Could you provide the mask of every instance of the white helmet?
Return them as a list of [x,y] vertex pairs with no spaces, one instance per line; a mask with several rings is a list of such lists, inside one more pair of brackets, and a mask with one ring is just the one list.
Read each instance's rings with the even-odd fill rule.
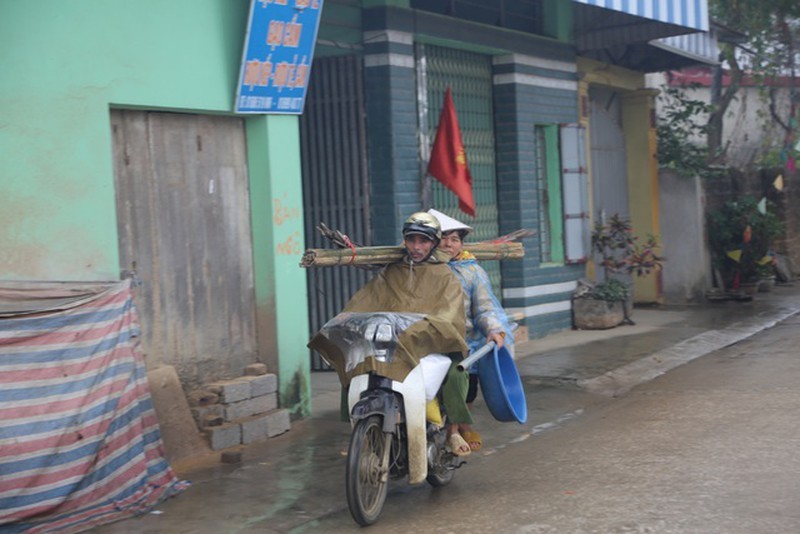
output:
[[437,218],[441,226],[441,232],[444,234],[453,231],[460,231],[463,237],[473,230],[471,227],[449,216],[434,209],[429,209],[427,212]]

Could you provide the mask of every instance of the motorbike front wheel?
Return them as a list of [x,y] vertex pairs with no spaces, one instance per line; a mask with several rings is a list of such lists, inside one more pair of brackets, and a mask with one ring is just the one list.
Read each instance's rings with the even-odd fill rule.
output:
[[351,514],[356,522],[363,526],[371,525],[379,518],[387,494],[389,473],[389,452],[392,434],[384,434],[381,416],[373,415],[359,421],[354,428],[349,445],[346,478],[346,491],[348,504]]

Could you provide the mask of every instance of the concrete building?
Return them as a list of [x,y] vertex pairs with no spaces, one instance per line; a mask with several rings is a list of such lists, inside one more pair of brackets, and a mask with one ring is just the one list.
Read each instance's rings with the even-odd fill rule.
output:
[[[247,0],[30,2],[10,0],[0,4],[0,116],[0,192],[0,280],[36,282],[105,281],[131,275],[142,282],[137,295],[148,366],[175,365],[184,386],[238,373],[247,364],[260,360],[279,376],[280,404],[300,415],[309,413],[309,370],[322,365],[305,347],[310,333],[335,314],[368,274],[347,267],[304,271],[297,264],[304,248],[323,245],[313,227],[322,220],[363,244],[395,244],[404,218],[417,209],[434,207],[474,225],[476,239],[486,239],[524,227],[539,232],[525,239],[525,260],[486,265],[506,308],[521,313],[532,337],[571,327],[570,293],[587,271],[589,224],[603,213],[626,212],[640,232],[659,232],[651,95],[639,78],[649,69],[676,68],[688,59],[657,40],[708,30],[706,0],[649,2],[649,8],[606,0],[511,0],[478,2],[414,0],[327,0],[324,5],[303,115],[236,114],[234,106],[250,5]],[[472,173],[478,210],[476,218],[461,217],[455,197],[423,174],[445,87],[451,86]],[[644,280],[637,289],[638,299],[659,299],[658,280]]]

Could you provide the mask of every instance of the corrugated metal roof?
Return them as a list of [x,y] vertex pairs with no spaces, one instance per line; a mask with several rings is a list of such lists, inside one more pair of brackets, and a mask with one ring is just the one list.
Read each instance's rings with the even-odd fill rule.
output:
[[659,39],[652,41],[651,45],[661,49],[702,63],[715,64],[719,63],[718,59],[719,55],[719,50],[714,32],[702,32]]
[[707,0],[575,0],[575,41],[579,54],[593,59],[644,72],[652,72],[677,68],[698,63],[718,63],[717,35],[709,22]]
[[709,30],[708,9],[707,0],[573,0],[579,3],[611,10],[659,22],[705,31]]

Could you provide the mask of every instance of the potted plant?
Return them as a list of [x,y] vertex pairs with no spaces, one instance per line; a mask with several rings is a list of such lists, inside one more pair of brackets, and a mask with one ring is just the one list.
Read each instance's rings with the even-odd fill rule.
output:
[[774,255],[768,253],[768,260],[764,264],[759,266],[758,273],[758,292],[771,292],[776,283],[775,264],[775,260]]
[[632,304],[630,281],[631,275],[644,276],[662,268],[662,263],[665,259],[658,254],[659,244],[657,237],[649,234],[642,243],[635,235],[630,221],[615,213],[605,222],[596,222],[591,237],[592,252],[596,264],[602,271],[602,278],[598,283],[588,285],[588,289],[578,292],[573,300],[573,312],[575,327],[579,329],[596,329],[611,328],[624,322],[633,323],[630,319]]
[[740,199],[725,203],[720,209],[710,212],[707,217],[709,246],[712,253],[713,266],[723,288],[729,293],[734,294],[744,292],[751,293],[755,291],[761,278],[772,273],[773,256],[771,250],[773,242],[783,231],[783,225],[774,212],[772,203],[765,200],[760,203],[749,195]]

